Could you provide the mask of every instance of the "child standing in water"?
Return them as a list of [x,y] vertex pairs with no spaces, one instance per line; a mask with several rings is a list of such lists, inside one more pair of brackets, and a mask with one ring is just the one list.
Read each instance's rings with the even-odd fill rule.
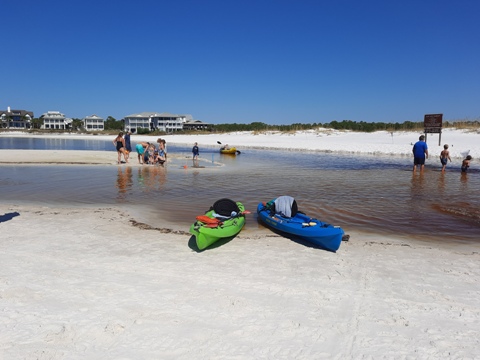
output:
[[199,152],[199,150],[197,142],[195,142],[193,147],[192,150],[193,156],[193,160],[198,160]]
[[440,159],[442,166],[442,172],[444,172],[446,168],[447,162],[450,161],[451,163],[451,160],[448,149],[448,144],[445,144],[444,146],[444,150],[442,151],[440,155]]
[[470,165],[470,160],[471,162],[472,158],[469,154],[462,162],[462,164],[461,169],[462,173],[466,173]]

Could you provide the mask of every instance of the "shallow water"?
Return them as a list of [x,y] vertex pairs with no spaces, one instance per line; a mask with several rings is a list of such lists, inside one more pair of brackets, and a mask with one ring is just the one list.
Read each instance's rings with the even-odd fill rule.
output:
[[[1,166],[0,197],[3,202],[69,206],[117,206],[129,210],[138,221],[162,228],[167,221],[170,227],[186,231],[196,216],[203,213],[217,198],[228,197],[241,202],[254,214],[258,202],[287,194],[296,198],[300,209],[310,215],[343,227],[347,233],[354,230],[421,238],[428,240],[452,239],[474,241],[480,240],[480,173],[474,172],[462,176],[458,168],[450,166],[446,173],[441,173],[440,166],[430,165],[423,174],[413,174],[411,170],[412,158],[385,156],[356,156],[306,152],[243,150],[239,156],[220,155],[217,148],[201,149],[200,169],[192,167],[190,148],[168,145],[169,153],[181,154],[164,167],[94,166],[17,166],[13,165]],[[0,148],[27,149],[63,149],[112,151],[112,157],[117,157],[110,142],[91,140],[0,138]],[[247,215],[246,233],[268,232],[256,221],[256,214]],[[224,163],[223,167],[213,166],[212,161]]]

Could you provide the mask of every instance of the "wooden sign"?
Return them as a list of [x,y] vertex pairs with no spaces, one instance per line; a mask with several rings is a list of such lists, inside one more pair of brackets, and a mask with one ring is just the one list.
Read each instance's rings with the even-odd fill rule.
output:
[[441,133],[442,126],[443,114],[426,114],[424,117],[424,125],[425,133]]

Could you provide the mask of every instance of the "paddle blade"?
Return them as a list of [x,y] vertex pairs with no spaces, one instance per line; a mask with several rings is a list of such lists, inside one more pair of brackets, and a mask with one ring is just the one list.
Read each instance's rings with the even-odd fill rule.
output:
[[238,150],[236,151],[238,155],[242,154],[240,153],[242,152]]
[[222,143],[219,141],[216,142],[221,145]]

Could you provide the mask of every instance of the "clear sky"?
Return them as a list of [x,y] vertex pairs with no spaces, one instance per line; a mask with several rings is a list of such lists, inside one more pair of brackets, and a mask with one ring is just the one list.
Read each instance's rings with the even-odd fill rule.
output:
[[36,118],[48,110],[60,111],[68,117],[79,118],[94,114],[103,117],[112,116],[118,119],[130,114],[147,111],[187,114],[208,123],[239,123],[264,122],[270,124],[314,123],[347,120],[373,122],[423,121],[423,114],[444,113],[444,120],[475,119],[480,118],[480,0],[364,0],[236,0],[154,0],[150,1],[32,0],[0,0],[0,109],[12,108],[33,111]]

